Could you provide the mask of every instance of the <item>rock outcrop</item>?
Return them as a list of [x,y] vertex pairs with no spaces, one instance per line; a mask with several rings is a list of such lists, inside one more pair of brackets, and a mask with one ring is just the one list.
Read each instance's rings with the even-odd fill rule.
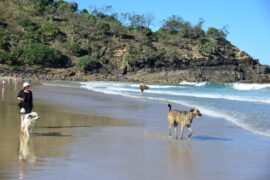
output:
[[165,66],[161,68],[144,68],[144,67],[137,69],[133,67],[125,66],[118,69],[110,65],[103,67],[97,71],[89,72],[86,73],[75,68],[59,69],[48,68],[41,72],[16,72],[12,73],[8,71],[0,71],[0,76],[13,76],[18,75],[21,77],[28,79],[51,80],[68,80],[77,81],[98,80],[121,81],[139,81],[143,80],[147,82],[177,83],[182,81],[199,82],[203,81],[214,82],[237,82],[260,83],[270,83],[270,66],[259,64],[257,60],[249,59],[244,59],[242,60],[230,60],[230,63],[226,61],[222,63],[218,63],[210,61],[200,61],[202,62],[194,61],[190,62],[184,67],[179,68],[172,66]]

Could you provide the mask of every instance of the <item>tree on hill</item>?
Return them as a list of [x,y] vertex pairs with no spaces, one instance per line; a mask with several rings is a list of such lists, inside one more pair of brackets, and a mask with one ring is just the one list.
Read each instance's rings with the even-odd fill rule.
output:
[[89,9],[78,10],[78,3],[72,3],[61,0],[2,0],[0,3],[0,8],[5,9],[5,13],[0,10],[0,63],[11,65],[36,65],[44,67],[61,67],[74,66],[80,69],[82,68],[86,71],[91,71],[96,68],[104,68],[110,66],[115,69],[127,64],[138,69],[146,67],[149,68],[163,68],[167,66],[179,67],[183,67],[187,61],[191,61],[195,58],[207,59],[210,56],[215,56],[219,55],[222,58],[230,58],[234,56],[237,50],[226,39],[227,29],[218,29],[211,27],[204,31],[203,28],[204,20],[200,19],[196,25],[186,21],[178,15],[173,15],[164,20],[160,28],[154,32],[149,28],[153,24],[154,16],[147,14],[138,14],[129,12],[120,14],[115,13],[110,5],[100,8],[93,7]]

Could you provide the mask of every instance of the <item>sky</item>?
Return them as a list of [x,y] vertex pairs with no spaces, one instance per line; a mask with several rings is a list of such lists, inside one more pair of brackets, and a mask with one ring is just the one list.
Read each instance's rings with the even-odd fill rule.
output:
[[132,13],[150,15],[154,16],[154,22],[151,28],[154,32],[161,26],[161,22],[172,15],[179,15],[185,20],[190,22],[194,25],[198,22],[200,18],[204,18],[205,22],[203,27],[206,31],[210,27],[214,27],[220,29],[227,25],[229,33],[227,38],[230,42],[241,50],[246,52],[254,58],[259,60],[261,64],[266,64],[270,65],[270,0],[66,0],[69,2],[77,2],[80,10],[85,8],[85,9],[89,10],[90,6],[100,8],[111,4],[114,13],[123,13],[128,12]]

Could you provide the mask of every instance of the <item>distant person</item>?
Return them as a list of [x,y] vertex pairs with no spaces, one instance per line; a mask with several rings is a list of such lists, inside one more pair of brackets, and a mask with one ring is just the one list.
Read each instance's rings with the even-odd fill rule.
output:
[[28,82],[24,82],[23,84],[23,88],[20,91],[17,96],[17,99],[20,101],[19,106],[21,115],[22,114],[26,114],[31,113],[33,106],[33,98],[32,91],[30,89],[30,84]]
[[18,72],[15,76],[15,82],[18,82],[19,80],[19,76]]
[[14,89],[17,90],[18,81],[16,79],[14,82]]
[[143,80],[140,84],[140,88],[142,95],[145,87],[144,81]]
[[5,81],[2,81],[2,85],[1,94],[1,100],[4,101],[5,89]]

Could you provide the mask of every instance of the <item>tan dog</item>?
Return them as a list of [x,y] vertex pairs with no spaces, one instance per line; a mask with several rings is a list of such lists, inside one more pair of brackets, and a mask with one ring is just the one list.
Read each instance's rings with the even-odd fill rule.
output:
[[30,133],[34,125],[39,118],[38,114],[35,112],[31,112],[31,113],[24,115],[21,116],[21,132],[27,136],[30,136]]
[[170,133],[169,131],[169,136],[171,136],[171,129],[173,125],[175,128],[176,139],[178,139],[177,132],[177,128],[179,123],[181,126],[181,134],[180,139],[183,139],[183,135],[184,127],[187,127],[190,132],[191,133],[187,136],[190,137],[191,137],[192,133],[191,124],[194,118],[197,117],[201,116],[200,110],[193,108],[188,111],[171,110],[171,106],[172,105],[168,104],[169,110],[167,117],[168,119],[169,127]]

